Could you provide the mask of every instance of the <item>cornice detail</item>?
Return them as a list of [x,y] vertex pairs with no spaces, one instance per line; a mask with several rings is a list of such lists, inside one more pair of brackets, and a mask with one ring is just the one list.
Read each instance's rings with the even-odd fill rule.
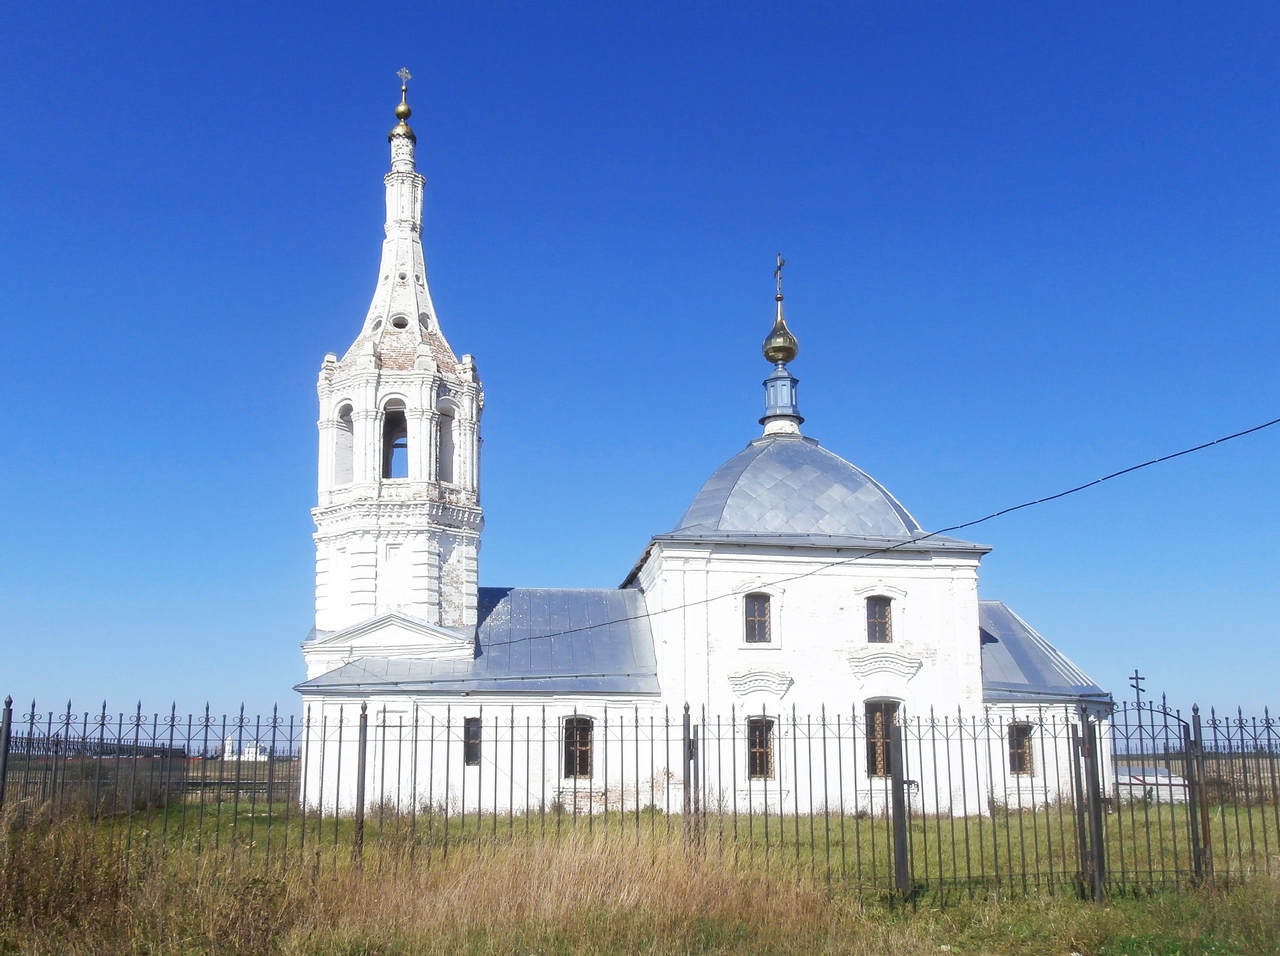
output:
[[876,649],[872,650],[860,649],[849,652],[847,657],[849,665],[855,677],[863,679],[874,674],[885,673],[911,680],[924,664],[921,659],[909,656],[898,651]]
[[781,698],[786,694],[794,682],[788,673],[777,671],[753,670],[727,676],[734,695],[743,697],[755,692],[762,692]]

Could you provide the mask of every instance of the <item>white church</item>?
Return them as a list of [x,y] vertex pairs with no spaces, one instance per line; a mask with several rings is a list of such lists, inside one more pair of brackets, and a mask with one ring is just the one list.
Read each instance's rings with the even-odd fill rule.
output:
[[[1009,608],[977,595],[984,545],[927,533],[885,487],[803,431],[795,380],[788,368],[799,346],[784,320],[780,277],[774,318],[762,349],[769,366],[761,428],[743,431],[744,449],[714,471],[671,530],[656,534],[616,589],[480,588],[482,386],[475,359],[450,347],[429,292],[421,239],[424,178],[416,171],[409,105],[402,87],[387,176],[385,237],[373,299],[358,334],[344,355],[327,354],[320,369],[315,628],[302,645],[307,677],[300,685],[307,731],[303,757],[310,803],[340,809],[354,788],[356,715],[365,706],[372,745],[364,765],[369,786],[394,781],[396,800],[453,800],[473,775],[473,794],[493,785],[493,805],[529,805],[571,789],[605,801],[655,803],[654,787],[680,786],[679,769],[653,770],[655,740],[679,732],[685,706],[722,763],[736,767],[728,788],[790,791],[792,764],[772,752],[807,719],[850,734],[849,790],[868,792],[888,771],[884,728],[914,715],[941,714],[1019,722],[1018,715],[1107,716],[1112,698]],[[1025,775],[1031,788],[1056,759],[1035,753],[1035,733],[1009,730],[998,748],[1010,765],[990,772]]]

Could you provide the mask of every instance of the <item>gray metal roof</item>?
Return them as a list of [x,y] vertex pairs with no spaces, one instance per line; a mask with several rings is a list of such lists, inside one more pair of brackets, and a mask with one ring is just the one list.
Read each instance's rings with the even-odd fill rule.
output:
[[654,647],[643,593],[637,590],[480,588],[476,657],[472,660],[430,660],[361,658],[297,686],[296,690],[355,694],[409,692],[418,694],[503,693],[543,693],[646,695],[659,693]]
[[1083,700],[1094,703],[1110,703],[1110,697],[1071,661],[1004,604],[998,601],[979,601],[981,655],[984,698],[985,702],[1051,702]]
[[672,534],[738,533],[809,534],[861,537],[900,538],[922,533],[919,525],[886,489],[853,465],[820,446],[814,439],[797,436],[760,437],[719,468],[704,485]]

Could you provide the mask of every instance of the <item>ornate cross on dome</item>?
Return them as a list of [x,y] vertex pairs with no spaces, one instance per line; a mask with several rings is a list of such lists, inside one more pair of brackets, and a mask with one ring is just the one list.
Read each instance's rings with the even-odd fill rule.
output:
[[395,74],[402,80],[402,85],[407,86],[407,83],[412,77],[407,68],[403,67]]
[[782,276],[782,270],[785,265],[785,261],[779,252],[777,255],[777,267],[773,273],[777,283],[777,294],[781,296]]

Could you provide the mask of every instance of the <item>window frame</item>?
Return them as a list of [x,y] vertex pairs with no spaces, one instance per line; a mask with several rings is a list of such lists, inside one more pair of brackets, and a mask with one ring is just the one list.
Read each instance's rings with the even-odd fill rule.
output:
[[482,717],[464,717],[463,732],[463,758],[464,766],[477,766],[481,765],[482,751],[483,729]]
[[[744,594],[742,609],[742,643],[750,646],[770,645],[774,644],[773,625],[773,595],[759,590]],[[763,602],[763,617],[752,615],[753,603]],[[763,624],[763,637],[758,636],[761,624]]]
[[746,731],[746,764],[748,781],[774,779],[776,764],[774,757],[775,729],[776,724],[774,718],[765,715],[747,716]]
[[[381,459],[380,476],[382,480],[407,480],[411,475],[407,404],[402,398],[391,398],[383,404],[380,424],[381,430],[381,441],[380,445]],[[404,474],[397,476],[393,474],[394,470],[395,453],[398,448],[403,448],[404,456]],[[400,427],[393,432],[393,424],[397,420]]]
[[[594,719],[588,715],[574,714],[563,718],[562,723],[563,744],[562,749],[562,771],[563,779],[591,779],[594,768]],[[582,741],[585,733],[585,743]]]
[[[866,596],[864,604],[865,613],[866,641],[870,644],[894,644],[893,625],[893,597],[878,593]],[[884,612],[883,617],[877,616],[873,617],[873,609],[882,607]],[[883,633],[884,637],[872,636],[878,633]]]
[[[874,698],[864,701],[867,772],[871,779],[886,779],[892,776],[891,726],[900,724],[901,702],[890,698]],[[873,726],[873,716],[878,716],[880,720],[879,726]],[[883,718],[887,715],[890,719],[890,723],[885,723]]]
[[[1006,733],[1008,768],[1011,776],[1035,776],[1034,739],[1034,723],[1024,720],[1012,720],[1007,724]],[[1015,757],[1021,766],[1015,767]]]

